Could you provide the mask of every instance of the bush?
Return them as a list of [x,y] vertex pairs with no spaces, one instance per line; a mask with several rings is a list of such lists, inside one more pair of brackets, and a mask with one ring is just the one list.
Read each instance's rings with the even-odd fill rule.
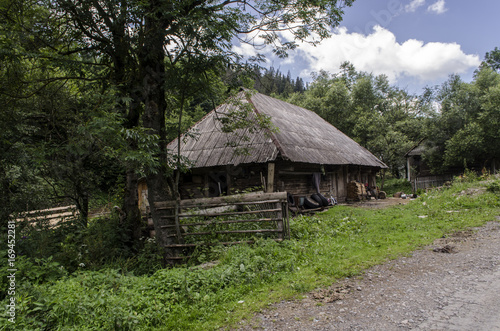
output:
[[70,273],[80,270],[99,270],[103,268],[120,269],[124,274],[132,271],[136,274],[152,274],[162,267],[162,252],[158,247],[153,239],[143,238],[140,242],[134,243],[129,242],[129,238],[116,216],[106,218],[98,218],[90,220],[86,228],[73,224],[64,224],[56,228],[36,228],[25,226],[19,226],[16,230],[18,237],[16,241],[16,254],[24,256],[34,264],[48,258],[57,263]]
[[[16,285],[22,290],[22,286],[29,286],[33,284],[37,285],[45,283],[53,283],[68,274],[67,270],[57,262],[53,261],[53,257],[43,258],[37,258],[31,259],[25,256],[16,256],[15,263],[15,267],[17,270],[15,274],[16,278]],[[9,278],[6,277],[10,274],[9,268],[5,267],[0,269],[0,287],[7,290]],[[3,250],[0,253],[0,257],[3,261],[7,261],[7,251]],[[0,300],[4,299],[7,293],[1,290],[0,295]]]
[[500,192],[500,182],[498,181],[493,181],[487,185],[487,191],[490,192],[497,194],[499,194]]

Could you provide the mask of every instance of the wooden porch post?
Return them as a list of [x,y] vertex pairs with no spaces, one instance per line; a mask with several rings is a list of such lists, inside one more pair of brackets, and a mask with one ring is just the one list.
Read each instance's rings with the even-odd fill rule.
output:
[[274,182],[275,168],[275,164],[273,163],[268,163],[268,168],[267,185],[266,192],[268,193],[272,193],[274,190]]
[[232,185],[231,172],[232,174],[231,167],[233,167],[229,164],[230,165],[226,165],[226,179],[227,191],[227,195],[231,195],[232,193],[231,191]]

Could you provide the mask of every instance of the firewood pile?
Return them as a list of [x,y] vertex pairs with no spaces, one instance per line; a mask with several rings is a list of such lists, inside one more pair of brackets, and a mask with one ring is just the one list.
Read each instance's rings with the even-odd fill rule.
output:
[[365,199],[367,194],[365,187],[363,184],[355,181],[352,181],[347,184],[347,200],[350,201],[360,201]]

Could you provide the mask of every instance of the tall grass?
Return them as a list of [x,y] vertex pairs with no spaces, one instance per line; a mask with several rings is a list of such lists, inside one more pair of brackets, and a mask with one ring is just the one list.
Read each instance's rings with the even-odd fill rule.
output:
[[[376,210],[339,206],[312,217],[297,217],[291,221],[291,240],[280,243],[269,240],[259,240],[252,246],[217,247],[206,256],[217,256],[218,262],[210,268],[191,266],[160,270],[149,276],[137,276],[121,273],[115,270],[81,271],[56,281],[48,281],[44,283],[28,282],[21,284],[17,296],[17,329],[104,330],[212,330],[235,325],[272,302],[294,297],[318,287],[329,285],[340,278],[358,274],[368,267],[402,255],[424,246],[447,233],[481,225],[500,215],[500,201],[496,184],[488,183],[489,190],[477,183],[456,183],[450,188],[425,194],[420,198],[407,204]],[[8,322],[2,320],[0,327],[13,328]]]

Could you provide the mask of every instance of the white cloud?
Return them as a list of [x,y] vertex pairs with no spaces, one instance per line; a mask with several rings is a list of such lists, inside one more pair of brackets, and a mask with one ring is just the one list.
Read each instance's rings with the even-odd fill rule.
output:
[[409,4],[405,6],[405,11],[408,12],[414,12],[420,7],[424,5],[425,5],[425,0],[414,0],[409,3]]
[[401,78],[408,77],[417,79],[421,81],[428,81],[445,78],[452,73],[464,73],[480,64],[479,56],[465,54],[457,43],[443,43],[437,42],[425,43],[418,40],[410,39],[401,44],[397,42],[394,34],[388,30],[377,25],[369,36],[358,33],[349,33],[346,28],[338,28],[331,38],[323,41],[320,45],[315,47],[307,44],[302,44],[297,51],[293,53],[287,62],[306,60],[301,66],[306,67],[300,75],[305,78],[312,72],[323,70],[333,73],[338,72],[340,64],[346,61],[351,62],[357,70],[370,72],[376,75],[386,74],[392,83]]
[[428,11],[431,12],[438,14],[442,14],[448,10],[445,6],[445,0],[438,0],[438,1],[428,7]]
[[232,50],[238,54],[248,58],[249,57],[256,56],[258,52],[256,48],[253,46],[247,43],[242,43],[237,46],[233,46],[233,48]]

